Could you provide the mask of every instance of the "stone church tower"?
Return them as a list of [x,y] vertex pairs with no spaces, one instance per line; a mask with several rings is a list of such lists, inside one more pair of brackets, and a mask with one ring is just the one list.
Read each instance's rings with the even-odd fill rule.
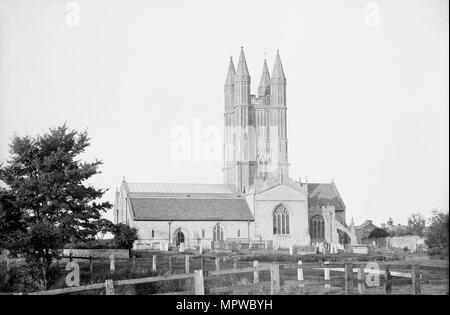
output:
[[278,50],[276,57],[272,75],[270,76],[266,60],[264,60],[262,75],[260,81],[257,95],[251,94],[251,79],[242,47],[236,70],[232,58],[231,58],[224,88],[225,102],[224,125],[225,125],[224,138],[224,183],[234,187],[236,192],[245,193],[254,185],[256,179],[268,180],[276,178],[288,178],[287,132],[286,119],[286,79]]

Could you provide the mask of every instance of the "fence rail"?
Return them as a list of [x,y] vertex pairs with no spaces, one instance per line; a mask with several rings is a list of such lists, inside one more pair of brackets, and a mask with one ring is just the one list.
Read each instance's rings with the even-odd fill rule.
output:
[[[343,284],[344,293],[348,295],[355,294],[355,287],[358,294],[366,294],[365,275],[370,274],[381,276],[384,280],[383,285],[385,294],[392,293],[393,278],[400,278],[410,282],[413,294],[421,294],[422,272],[426,270],[444,270],[448,273],[448,267],[439,267],[421,266],[413,264],[380,264],[378,269],[367,268],[363,263],[338,262],[306,263],[299,261],[295,263],[261,263],[257,261],[241,261],[236,257],[228,257],[224,258],[187,255],[169,255],[164,257],[163,264],[167,265],[168,271],[165,275],[152,276],[133,279],[121,279],[115,280],[111,277],[103,283],[97,283],[80,286],[25,293],[11,293],[19,295],[51,295],[76,293],[94,290],[104,289],[106,295],[114,295],[117,288],[123,286],[179,280],[194,280],[194,289],[177,292],[157,293],[158,294],[194,294],[199,295],[232,292],[242,292],[261,289],[270,287],[270,294],[280,294],[282,285],[292,285],[302,289],[313,281],[319,280],[325,292],[330,292],[332,287],[332,280],[341,279],[345,280]],[[244,275],[251,274],[252,283],[234,283],[228,286],[221,286],[208,287],[208,281],[232,275]],[[157,264],[158,260],[156,254],[148,258],[138,258],[126,259],[128,264],[131,260],[131,265],[135,266],[138,260],[150,265],[152,272],[158,271]],[[109,260],[109,269],[112,276],[116,270],[116,263],[125,259],[116,259],[112,255]],[[91,257],[71,257],[67,257],[70,261],[77,258],[90,260],[90,273],[93,269],[93,260],[98,260]],[[297,270],[295,279],[288,279],[289,270]],[[174,273],[174,266],[181,268],[183,273]],[[269,277],[259,280],[263,272],[268,273]],[[312,272],[306,280],[304,276],[304,271]],[[355,274],[357,275],[356,287],[354,286]],[[199,267],[192,268],[195,261]],[[173,262],[178,259],[177,265]]]

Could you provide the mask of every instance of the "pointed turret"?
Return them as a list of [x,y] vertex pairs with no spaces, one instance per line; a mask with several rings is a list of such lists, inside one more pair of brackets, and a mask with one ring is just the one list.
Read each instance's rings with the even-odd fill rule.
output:
[[276,82],[281,82],[285,83],[286,79],[283,68],[279,52],[279,50],[277,50],[277,53],[273,70],[272,75],[272,80]]
[[278,49],[273,70],[271,78],[271,96],[272,100],[271,105],[277,107],[282,106],[282,107],[286,106],[286,79],[281,61],[280,55]]
[[236,74],[237,81],[245,81],[250,80],[250,77],[246,61],[243,49],[243,47],[241,47],[241,50],[239,58],[237,67]]
[[232,57],[230,57],[230,61],[227,75],[225,85],[225,87],[232,85],[234,85],[235,78],[236,74],[235,68]]
[[243,49],[241,46],[241,50],[237,66],[235,80],[235,106],[250,106],[250,83],[251,81]]
[[262,73],[258,90],[258,96],[260,97],[265,96],[270,94],[270,76],[267,64],[266,59],[264,59],[264,63]]
[[235,86],[234,88],[236,74],[235,69],[235,68],[232,57],[230,57],[230,61],[227,75],[224,87],[224,92],[225,100],[224,98],[225,108],[225,112],[228,112],[233,108],[234,104],[234,92]]

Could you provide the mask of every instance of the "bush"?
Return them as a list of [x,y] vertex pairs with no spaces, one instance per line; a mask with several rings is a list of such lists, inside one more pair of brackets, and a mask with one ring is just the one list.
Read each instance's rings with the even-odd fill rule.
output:
[[119,248],[128,249],[132,249],[134,241],[138,239],[137,233],[137,229],[129,227],[129,226],[125,224],[120,223],[118,224],[113,226],[112,228],[112,232],[114,235],[114,244]]
[[431,224],[425,235],[425,243],[428,247],[428,253],[431,255],[436,255],[443,259],[448,259],[449,255],[449,214],[435,211],[431,220]]
[[368,239],[372,239],[385,238],[389,236],[389,233],[384,229],[378,228],[376,228],[372,230],[368,237],[370,238]]

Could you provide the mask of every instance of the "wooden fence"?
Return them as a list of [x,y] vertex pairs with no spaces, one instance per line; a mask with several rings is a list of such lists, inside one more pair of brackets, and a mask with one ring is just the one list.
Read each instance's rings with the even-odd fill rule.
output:
[[[283,285],[287,285],[302,289],[309,285],[314,278],[320,282],[325,293],[329,293],[332,287],[336,288],[337,286],[330,277],[331,272],[339,277],[333,277],[334,282],[338,278],[343,281],[343,290],[345,295],[360,294],[366,294],[366,287],[365,278],[367,273],[383,276],[384,293],[391,294],[392,290],[393,278],[403,278],[410,282],[412,294],[421,294],[422,271],[431,268],[417,265],[380,265],[380,269],[367,269],[365,263],[353,264],[349,262],[341,263],[303,263],[299,261],[295,263],[268,263],[241,261],[236,257],[228,257],[224,258],[201,256],[182,256],[168,255],[163,263],[167,266],[166,273],[162,275],[132,279],[119,279],[115,280],[113,276],[116,271],[116,263],[121,260],[111,256],[109,262],[109,271],[112,277],[103,283],[97,283],[73,287],[26,293],[13,293],[17,294],[42,295],[68,294],[103,289],[106,295],[114,295],[119,287],[164,281],[183,280],[194,281],[193,288],[187,291],[159,293],[163,294],[194,294],[198,295],[231,293],[233,294],[265,289],[272,294],[279,294]],[[246,283],[231,283],[231,285],[210,285],[209,282],[232,275],[252,275]],[[158,257],[154,255],[149,259],[144,259],[151,267],[152,272],[158,272]],[[68,257],[69,260],[78,259],[89,259],[90,271],[92,273],[95,259],[83,257]],[[180,273],[175,273],[173,262],[177,257],[177,267],[179,267],[181,258],[184,265]],[[316,276],[305,279],[304,271],[314,271]],[[131,260],[131,266],[136,266],[136,257]],[[356,291],[354,285],[354,274],[357,275]],[[409,272],[397,271],[406,268]],[[180,272],[180,267],[175,269]],[[224,282],[218,280],[219,284]],[[130,263],[130,258],[126,263]],[[195,263],[196,267],[191,266]],[[290,271],[294,271],[295,275]]]

